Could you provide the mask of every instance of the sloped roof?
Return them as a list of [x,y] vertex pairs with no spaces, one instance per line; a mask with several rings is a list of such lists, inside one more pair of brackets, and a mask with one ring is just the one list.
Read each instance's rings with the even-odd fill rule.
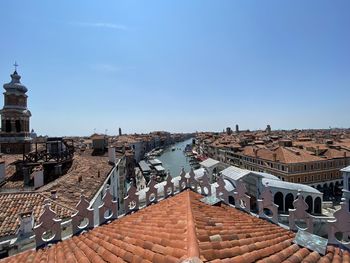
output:
[[221,174],[231,179],[236,181],[252,172],[251,171],[239,168],[234,166],[231,166],[221,171]]
[[227,205],[211,206],[200,202],[201,195],[190,191],[185,191],[175,196],[114,221],[109,224],[98,227],[88,232],[60,242],[48,248],[36,251],[32,250],[4,259],[0,262],[154,262],[158,263],[169,262],[180,262],[189,257],[198,257],[203,262],[281,262],[286,260],[290,262],[317,262],[322,259],[326,262],[338,261],[348,262],[350,255],[349,251],[341,250],[333,246],[328,246],[326,255],[322,256],[317,253],[301,247],[293,243],[295,234],[279,226],[250,215]]
[[211,158],[209,158],[207,159],[202,162],[200,162],[200,165],[204,167],[209,168],[214,166],[218,164],[219,162],[220,164],[220,162]]
[[[44,205],[44,201],[47,197],[40,193],[30,192],[24,193],[1,193],[0,196],[0,238],[2,237],[15,235],[18,228],[19,228],[20,224],[18,217],[18,213],[33,211],[35,221],[37,220],[43,211]],[[52,208],[57,214],[59,218],[68,218],[76,211],[51,200]]]

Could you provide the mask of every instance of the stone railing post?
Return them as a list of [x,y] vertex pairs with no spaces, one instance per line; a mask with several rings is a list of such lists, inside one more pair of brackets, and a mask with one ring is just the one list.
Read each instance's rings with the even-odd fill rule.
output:
[[[77,211],[76,213],[72,215],[72,229],[73,235],[78,235],[81,231],[93,228],[94,226],[94,213],[93,209],[90,208],[90,204],[89,202],[83,194],[81,194],[80,199],[80,200],[76,206]],[[80,225],[82,222],[84,223],[84,225]],[[82,221],[86,220],[86,223]]]
[[[313,218],[307,211],[309,207],[307,203],[305,201],[302,195],[300,190],[298,190],[297,198],[293,203],[294,209],[289,209],[289,226],[290,230],[295,231],[299,229],[313,233]],[[296,225],[296,220],[304,220],[306,223],[307,228],[303,229],[301,228]]]
[[236,188],[234,192],[235,207],[250,213],[250,196],[249,196],[245,193],[247,192],[245,184],[241,181],[237,181],[236,184]]
[[225,182],[222,175],[217,178],[217,182],[218,186],[216,188],[216,197],[221,200],[225,203],[228,204],[229,202],[228,193],[225,187]]
[[[267,219],[276,224],[278,224],[278,205],[274,204],[273,199],[273,195],[267,183],[262,194],[261,195],[261,199],[256,200],[258,201],[259,217]],[[272,214],[273,215],[267,214],[265,213],[264,209],[268,209]]]
[[193,169],[192,167],[189,173],[189,176],[188,185],[190,189],[196,192],[197,192],[198,184],[197,180],[195,178],[195,174]]
[[[110,194],[110,189],[108,185],[106,188],[106,192],[102,199],[102,205],[99,206],[99,223],[100,225],[110,220],[117,218],[118,205],[118,201],[117,200],[113,200],[113,197],[111,193]],[[105,214],[108,210],[108,214],[106,217]]]
[[207,171],[204,171],[204,173],[201,179],[200,185],[201,191],[201,193],[202,195],[211,196],[212,194],[210,181],[209,183],[209,177]]
[[[346,249],[350,249],[350,243],[348,239],[349,239],[350,233],[350,220],[349,203],[347,199],[342,197],[341,208],[335,212],[334,213],[335,220],[330,220],[327,222],[328,226],[328,240],[329,244],[333,244],[342,246],[348,248]],[[336,237],[336,233],[341,233],[342,235],[343,240],[338,240]]]
[[158,201],[158,191],[156,187],[155,186],[157,183],[153,176],[152,176],[147,186],[148,188],[147,192],[146,193],[146,206],[147,206],[153,203],[157,203]]
[[164,186],[164,198],[170,197],[170,196],[174,195],[174,183],[172,182],[172,178],[170,174],[170,172],[167,173],[166,184]]
[[188,184],[188,179],[186,177],[186,173],[183,167],[182,168],[181,172],[179,176],[180,176],[179,185],[179,190],[180,192],[188,188],[189,187]]
[[132,183],[131,186],[128,191],[128,196],[124,198],[124,202],[125,214],[129,214],[130,213],[138,210],[139,208],[139,198],[137,192],[136,194],[136,189],[134,185]]
[[53,243],[57,242],[61,240],[61,219],[56,219],[57,215],[56,214],[51,208],[50,200],[46,199],[44,202],[44,210],[42,214],[41,214],[39,218],[38,223],[34,228],[36,246],[37,248],[44,247],[46,244]]

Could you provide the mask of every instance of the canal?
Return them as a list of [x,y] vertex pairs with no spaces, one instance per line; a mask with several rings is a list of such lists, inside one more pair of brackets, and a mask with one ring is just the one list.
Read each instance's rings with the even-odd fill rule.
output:
[[[188,144],[192,144],[192,138],[175,144],[165,149],[162,155],[157,157],[163,164],[163,166],[167,172],[169,170],[172,177],[175,177],[179,175],[181,171],[181,168],[184,167],[185,171],[189,172],[191,167],[189,161],[190,160],[184,153],[185,146]],[[174,152],[171,148],[175,148]]]

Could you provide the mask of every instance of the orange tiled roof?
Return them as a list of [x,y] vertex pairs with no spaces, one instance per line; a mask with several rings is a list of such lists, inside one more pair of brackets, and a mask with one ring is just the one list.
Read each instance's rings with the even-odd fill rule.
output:
[[[79,155],[75,153],[72,165],[67,172],[67,173],[61,176],[57,179],[45,185],[38,189],[40,191],[44,191],[50,193],[50,191],[57,190],[57,201],[74,209],[79,200],[82,191],[90,202],[103,183],[106,179],[113,167],[108,162],[108,157],[102,156],[92,156],[88,154]],[[81,178],[81,181],[78,179]]]
[[28,251],[5,259],[0,262],[154,262],[158,263],[167,262],[179,262],[190,257],[198,257],[204,262],[302,262],[333,262],[350,262],[350,253],[328,245],[326,256],[322,256],[305,248],[300,247],[293,243],[294,233],[261,219],[257,218],[226,205],[216,206],[210,206],[199,201],[202,196],[190,191],[184,192],[143,209],[135,213],[114,221],[109,224],[98,227],[88,232],[61,242],[45,249]]
[[[1,193],[0,196],[0,237],[2,237],[14,235],[19,226],[18,214],[24,212],[33,211],[35,220],[39,218],[40,215],[43,211],[45,197],[42,193],[28,192],[26,193]],[[74,211],[56,202],[52,202],[52,208],[57,214],[59,218],[66,218],[71,216]]]

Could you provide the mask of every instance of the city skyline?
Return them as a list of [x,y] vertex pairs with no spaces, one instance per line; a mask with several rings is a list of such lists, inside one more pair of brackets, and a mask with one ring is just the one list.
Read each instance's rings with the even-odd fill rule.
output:
[[268,123],[274,129],[300,129],[337,127],[350,128],[350,121],[347,117],[350,80],[350,35],[347,27],[350,23],[350,18],[347,14],[350,4],[346,1],[331,3],[324,1],[294,2],[254,1],[250,3],[226,1],[219,2],[179,1],[175,3],[154,1],[142,2],[109,1],[105,4],[63,1],[55,5],[41,1],[4,1],[0,3],[2,25],[0,32],[4,39],[0,44],[0,86],[10,81],[14,69],[12,64],[17,61],[22,83],[28,88],[28,107],[32,113],[31,126],[38,134],[54,136],[71,135],[90,135],[95,131],[99,133],[117,134],[120,126],[125,133],[145,133],[156,130],[166,130],[172,132],[217,131],[239,124],[240,129],[265,129]]

